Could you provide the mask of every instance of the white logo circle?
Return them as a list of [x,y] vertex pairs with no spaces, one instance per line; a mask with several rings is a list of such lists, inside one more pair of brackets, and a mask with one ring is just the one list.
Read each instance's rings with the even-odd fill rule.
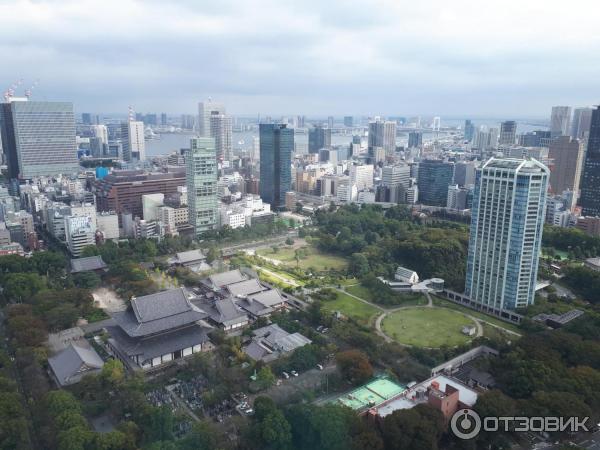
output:
[[478,413],[470,409],[460,409],[452,416],[451,423],[451,427],[452,431],[458,438],[466,440],[471,439],[477,436],[481,429],[481,419]]

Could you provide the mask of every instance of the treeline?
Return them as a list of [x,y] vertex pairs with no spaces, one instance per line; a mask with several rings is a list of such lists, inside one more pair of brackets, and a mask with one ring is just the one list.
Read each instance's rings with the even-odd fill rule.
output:
[[14,365],[9,356],[5,351],[0,351],[0,449],[29,450],[32,446],[29,435],[27,412],[24,407],[24,400],[19,391],[17,383],[14,379]]
[[444,279],[449,287],[461,290],[464,286],[468,239],[467,228],[463,225],[447,222],[437,222],[431,225],[424,225],[413,219],[407,207],[397,206],[385,211],[377,205],[366,205],[360,206],[352,204],[339,208],[336,212],[318,211],[314,219],[319,228],[319,247],[325,251],[341,254],[350,258],[349,270],[353,276],[363,277],[370,273],[379,276],[392,277],[398,265],[402,265],[418,272],[421,278],[439,277]]
[[559,250],[567,252],[571,258],[582,259],[593,257],[600,255],[600,237],[596,237],[588,235],[582,231],[574,228],[557,227],[545,224],[544,228],[542,244],[545,247],[552,247]]
[[232,243],[269,237],[284,234],[288,229],[288,224],[281,220],[277,220],[272,223],[266,224],[257,224],[250,226],[246,226],[233,229],[228,226],[224,226],[218,230],[210,231],[204,233],[203,238],[208,241],[215,241],[219,243],[224,242]]
[[[475,409],[483,416],[501,416],[590,417],[588,424],[592,427],[600,418],[600,336],[600,318],[592,313],[559,331],[545,331],[529,334],[518,341],[514,348],[491,361],[490,371],[495,376],[499,390],[491,391],[479,397]],[[499,445],[507,441],[507,435],[495,433],[479,435],[477,448],[486,448],[492,443]],[[552,432],[554,438],[567,437]]]

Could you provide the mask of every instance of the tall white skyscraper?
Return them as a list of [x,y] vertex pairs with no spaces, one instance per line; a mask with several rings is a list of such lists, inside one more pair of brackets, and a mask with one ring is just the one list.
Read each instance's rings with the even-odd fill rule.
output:
[[123,160],[128,162],[135,161],[141,161],[145,160],[145,150],[144,127],[143,121],[128,121],[121,124],[121,136],[123,152]]
[[369,123],[368,146],[369,155],[374,157],[375,148],[379,147],[384,149],[385,155],[391,155],[395,152],[396,142],[396,122],[392,121],[383,121],[376,117],[376,120]]
[[370,164],[366,165],[351,165],[349,169],[350,179],[351,184],[355,185],[360,190],[365,189],[369,189],[373,186],[373,182],[374,166]]
[[101,125],[93,125],[91,126],[92,132],[93,132],[95,137],[100,139],[102,144],[108,144],[108,130],[106,126],[107,125],[103,125],[99,124]]
[[189,220],[195,231],[196,237],[217,227],[218,204],[217,193],[218,170],[215,146],[213,138],[200,137],[191,139],[189,151],[186,158],[186,181],[188,198]]
[[222,114],[212,114],[210,117],[210,136],[214,138],[217,158],[218,161],[232,161],[232,117]]
[[551,120],[550,129],[552,138],[563,135],[569,135],[570,131],[571,108],[568,106],[553,106],[551,113]]
[[199,113],[198,122],[198,132],[199,136],[204,137],[211,137],[211,126],[210,121],[211,115],[216,114],[226,114],[226,110],[224,104],[220,103],[214,102],[209,98],[207,101],[198,103],[198,108]]
[[536,160],[502,159],[490,158],[477,172],[472,209],[465,292],[469,299],[488,311],[497,313],[501,310],[512,310],[533,304],[545,213],[548,182],[550,172],[548,168]]

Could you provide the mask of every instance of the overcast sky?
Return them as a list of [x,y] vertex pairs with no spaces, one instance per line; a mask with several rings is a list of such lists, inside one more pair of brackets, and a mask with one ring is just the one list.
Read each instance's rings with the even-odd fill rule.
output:
[[44,0],[26,1],[0,0],[0,89],[23,77],[23,88],[40,79],[32,97],[39,99],[73,101],[78,112],[126,112],[129,104],[138,112],[194,113],[197,102],[209,96],[225,103],[232,114],[381,115],[425,115],[520,118],[549,116],[552,104],[587,105],[600,102],[600,34],[598,30],[599,0],[380,0],[217,0],[195,1],[133,0]]

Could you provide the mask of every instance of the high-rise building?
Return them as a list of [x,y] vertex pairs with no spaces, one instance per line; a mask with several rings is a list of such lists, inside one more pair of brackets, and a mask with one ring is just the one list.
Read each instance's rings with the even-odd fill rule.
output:
[[141,170],[115,171],[94,182],[93,188],[96,198],[96,206],[98,211],[113,211],[119,214],[128,212],[135,216],[143,217],[143,210],[142,195],[147,194],[162,193],[166,196],[178,193],[178,187],[186,185],[185,168],[179,168],[165,173],[146,173]]
[[314,154],[318,153],[320,149],[327,148],[331,147],[331,128],[324,128],[320,125],[313,126],[315,127],[309,129],[308,145],[308,149],[309,153]]
[[544,130],[536,130],[519,135],[518,144],[524,147],[548,147],[551,140],[551,132]]
[[570,133],[572,137],[580,140],[588,137],[590,129],[591,120],[593,108],[583,107],[585,108],[575,108],[573,111],[573,117],[571,125],[571,133]]
[[108,144],[108,130],[106,126],[107,125],[92,125],[91,128],[94,135],[96,137],[100,139],[102,144]]
[[583,216],[600,216],[600,120],[600,105],[593,110],[591,121],[586,154],[584,165],[583,174],[580,185],[581,192],[580,201]]
[[410,166],[406,164],[399,165],[394,165],[384,166],[382,169],[382,173],[381,184],[387,186],[402,185],[407,189],[410,185]]
[[512,310],[533,304],[545,213],[549,168],[535,160],[503,159],[490,158],[477,172],[472,209],[466,276],[465,294],[474,302],[492,312],[503,310]]
[[218,203],[217,192],[218,170],[215,143],[213,138],[200,137],[191,139],[190,146],[186,159],[186,181],[188,198],[189,220],[195,231],[197,237],[205,232],[215,229],[218,223]]
[[161,113],[161,126],[166,126],[168,123],[167,114],[165,113]]
[[471,120],[467,119],[466,121],[465,119],[464,132],[464,140],[470,143],[473,139],[475,131],[475,127],[472,122]]
[[455,163],[454,178],[454,182],[460,187],[468,186],[473,185],[475,181],[475,177],[476,163],[472,161],[463,161]]
[[198,117],[198,126],[197,128],[199,136],[204,137],[210,137],[211,124],[210,123],[210,118],[213,114],[222,115],[226,114],[226,110],[224,104],[213,102],[210,98],[204,102],[200,102],[198,105],[199,116]]
[[29,179],[36,176],[51,176],[76,173],[78,169],[75,121],[72,104],[64,102],[49,102],[27,101],[27,98],[13,98],[6,103],[0,104],[0,135],[7,164],[9,178]]
[[517,125],[515,121],[505,121],[501,123],[499,142],[499,145],[514,145],[516,141],[516,135]]
[[123,160],[128,162],[145,160],[145,146],[144,127],[144,123],[140,121],[129,121],[121,123],[121,135],[123,150]]
[[328,127],[330,130],[333,129],[334,123],[334,118],[333,116],[329,116],[328,119]]
[[233,125],[231,116],[220,114],[212,114],[210,117],[210,136],[214,138],[217,157],[217,161],[231,161],[233,156],[232,151],[232,127]]
[[353,127],[353,116],[344,116],[343,122],[345,127]]
[[82,123],[85,125],[91,125],[92,123],[92,118],[91,113],[82,113],[81,115]]
[[560,136],[551,141],[549,148],[549,157],[553,164],[551,168],[550,185],[554,193],[559,194],[567,190],[577,193],[579,189],[584,152],[584,143],[569,136]]
[[379,147],[384,149],[385,155],[390,155],[395,152],[396,142],[396,122],[390,121],[384,121],[377,119],[369,123],[368,142],[368,152],[371,157],[375,156],[375,148]]
[[445,206],[447,202],[448,188],[453,183],[454,169],[454,163],[446,162],[439,160],[424,160],[419,162],[418,171],[419,202],[425,205],[436,206]]
[[284,124],[260,124],[259,130],[260,146],[260,196],[264,202],[270,203],[273,210],[281,209],[285,207],[285,193],[291,190],[291,163],[294,146],[294,130],[288,127]]
[[408,148],[421,148],[422,144],[422,138],[423,136],[421,132],[409,132],[408,139]]
[[356,186],[358,190],[369,189],[373,186],[374,165],[370,164],[364,165],[351,165],[349,168],[350,184]]
[[567,106],[553,106],[551,113],[551,120],[550,129],[552,138],[563,135],[568,135],[570,131],[571,107]]

